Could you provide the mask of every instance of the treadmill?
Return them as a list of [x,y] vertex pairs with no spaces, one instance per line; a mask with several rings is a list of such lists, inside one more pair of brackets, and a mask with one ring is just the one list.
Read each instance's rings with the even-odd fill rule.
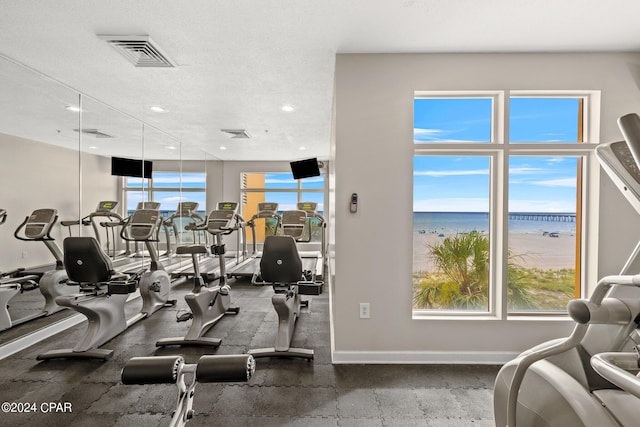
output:
[[[125,219],[116,211],[119,201],[100,201],[95,211],[91,213],[79,220],[73,220],[59,221],[62,226],[68,227],[69,236],[72,236],[71,227],[77,225],[92,226],[96,240],[109,256],[113,259],[121,255],[130,256],[130,246],[127,242],[124,252],[116,253],[116,239],[115,228],[104,224],[113,223],[120,226]],[[105,230],[106,242],[106,248],[103,246],[101,228]]]
[[[176,246],[183,245],[189,243],[202,243],[200,237],[201,231],[197,230],[197,226],[203,224],[205,220],[197,212],[199,204],[196,202],[184,201],[186,202],[179,202],[175,212],[170,215],[165,221],[166,226],[171,229]],[[190,231],[192,235],[190,241],[182,238],[182,234],[186,231]]]
[[281,226],[281,217],[278,213],[278,203],[268,202],[258,203],[257,212],[247,223],[247,226],[251,227],[253,251],[250,257],[243,262],[228,270],[227,276],[234,278],[249,278],[253,279],[254,275],[259,271],[260,260],[262,253],[257,250],[256,223],[256,219],[275,219],[275,228],[272,230],[274,235],[278,234],[278,231]]
[[[299,202],[297,205],[297,210],[282,212],[282,233],[293,237],[298,244],[299,249],[299,253],[303,263],[303,270],[310,272],[312,281],[323,280],[325,261],[326,223],[323,217],[317,213],[317,208],[318,204],[315,202]],[[315,237],[314,229],[319,230],[320,238],[320,246],[316,249],[318,242],[314,243]],[[314,227],[312,223],[318,223]]]
[[[259,218],[276,218],[277,224],[273,234],[278,234],[278,228],[282,234],[292,236],[298,244],[299,252],[303,265],[303,270],[309,272],[309,281],[319,281],[323,280],[325,261],[325,237],[326,224],[323,217],[317,213],[317,202],[298,202],[295,210],[283,211],[281,215],[277,214],[278,203],[258,203],[258,211],[247,224],[252,227],[254,250],[252,256],[248,261],[231,270],[227,275],[231,277],[250,277],[253,284],[262,285],[262,280],[260,276],[260,263],[261,253],[256,250],[255,225],[255,220]],[[312,222],[318,222],[316,228],[320,230],[320,246],[315,242]]]

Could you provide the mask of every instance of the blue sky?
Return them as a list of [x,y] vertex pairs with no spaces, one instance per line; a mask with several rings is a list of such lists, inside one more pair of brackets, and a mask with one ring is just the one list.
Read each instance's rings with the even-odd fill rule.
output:
[[[489,212],[489,184],[490,158],[486,156],[455,156],[415,156],[414,161],[414,211],[447,212]],[[576,180],[577,158],[552,156],[539,157],[527,156],[512,156],[509,160],[509,210],[513,212],[576,212]],[[414,105],[414,139],[416,143],[459,142],[489,143],[491,138],[491,99],[418,99]],[[578,123],[578,100],[571,98],[511,98],[510,103],[510,142],[576,142]]]
[[[178,173],[168,172],[154,172],[153,177],[154,188],[181,188],[185,189],[194,188],[206,188],[206,173],[183,173],[180,182]],[[154,195],[155,201],[161,202],[161,211],[172,211],[176,209],[178,202],[183,201],[199,202],[198,212],[203,212],[206,208],[206,194],[202,192],[156,191]],[[303,201],[318,202],[318,212],[323,210],[324,195],[322,192],[304,191],[306,189],[319,189],[324,187],[324,176],[306,178],[301,180],[302,196]],[[265,173],[265,189],[297,189],[298,183],[289,171],[285,173]],[[296,209],[297,197],[297,192],[289,192],[267,191],[265,197],[267,201],[279,203],[279,211]],[[148,197],[145,191],[127,191],[127,210],[134,210],[139,201],[146,201]],[[127,178],[127,187],[141,187],[143,180],[138,178]]]
[[[304,192],[304,189],[316,189],[324,187],[324,176],[305,178],[301,180],[302,196],[301,194],[302,201],[313,202],[318,202],[318,212],[323,212],[324,193],[320,192]],[[284,173],[265,173],[265,188],[268,189],[296,189],[298,184],[298,180],[294,179],[290,172]],[[267,192],[265,194],[265,200],[271,202],[275,202],[279,204],[279,211],[296,209],[297,199],[297,192]]]

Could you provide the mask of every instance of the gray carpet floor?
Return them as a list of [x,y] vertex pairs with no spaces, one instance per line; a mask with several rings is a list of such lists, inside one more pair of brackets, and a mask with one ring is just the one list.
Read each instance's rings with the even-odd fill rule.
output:
[[[327,292],[317,296],[308,296],[309,304],[298,320],[292,346],[315,349],[315,360],[267,358],[258,359],[255,376],[247,383],[197,384],[194,405],[195,414],[188,426],[280,426],[329,427],[426,426],[430,427],[493,426],[492,389],[499,366],[437,365],[332,365],[330,355],[329,296]],[[258,287],[238,281],[232,284],[232,304],[240,307],[240,314],[225,316],[206,336],[223,338],[220,348],[177,347],[157,348],[154,343],[157,339],[185,334],[190,322],[176,323],[176,313],[187,308],[182,296],[191,288],[188,284],[175,287],[172,295],[180,301],[176,307],[167,308],[136,324],[102,347],[116,350],[113,358],[105,362],[94,360],[54,360],[39,362],[35,356],[49,350],[72,347],[84,333],[84,323],[0,361],[0,401],[27,404],[35,411],[0,414],[0,426],[117,426],[154,427],[168,424],[177,399],[175,385],[122,385],[120,373],[126,361],[135,356],[168,355],[183,355],[188,363],[195,363],[202,354],[231,354],[244,353],[251,349],[274,346],[277,316],[271,304],[272,288]],[[33,328],[27,324],[0,334],[0,344]],[[60,402],[72,411],[44,412],[42,403]],[[133,314],[139,309],[140,301],[131,301],[126,308]]]

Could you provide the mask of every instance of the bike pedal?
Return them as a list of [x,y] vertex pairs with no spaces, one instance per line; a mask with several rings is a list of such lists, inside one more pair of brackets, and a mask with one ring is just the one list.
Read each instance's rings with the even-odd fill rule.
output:
[[177,300],[173,299],[175,300],[168,300],[168,301],[164,303],[163,307],[171,307],[176,305],[177,304]]
[[193,318],[193,314],[189,312],[188,313],[184,313],[178,316],[177,317],[177,322],[183,322],[189,320]]

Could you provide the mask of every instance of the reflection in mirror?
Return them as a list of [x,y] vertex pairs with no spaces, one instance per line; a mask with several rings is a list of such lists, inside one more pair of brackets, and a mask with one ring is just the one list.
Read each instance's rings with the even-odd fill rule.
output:
[[131,214],[137,203],[148,200],[148,180],[138,177],[121,176],[112,174],[131,174],[130,168],[118,168],[119,163],[113,163],[120,159],[127,165],[129,161],[135,164],[143,159],[143,127],[140,121],[122,113],[98,101],[83,96],[82,111],[81,142],[82,226],[79,235],[96,237],[102,248],[113,258],[115,268],[119,268],[137,253],[143,254],[143,248],[136,248],[134,244],[121,239],[121,220]]
[[164,219],[164,225],[159,234],[158,252],[165,255],[162,261],[164,267],[173,269],[188,261],[188,259],[176,256],[176,248],[182,244],[182,218],[184,214],[180,204],[182,183],[181,176],[181,146],[180,141],[165,133],[151,126],[145,125],[144,138],[144,158],[152,168],[152,178],[148,195],[148,200],[159,204],[159,209]]
[[[0,63],[0,108],[0,159],[2,159],[0,195],[0,209],[7,209],[7,219],[0,230],[0,271],[6,271],[13,268],[52,263],[53,258],[43,243],[18,241],[12,235],[22,221],[35,209],[46,208],[56,209],[60,218],[78,216],[78,162],[79,136],[73,129],[78,127],[79,112],[66,109],[79,106],[79,95],[67,88],[46,79],[34,72],[2,59]],[[57,223],[52,232],[52,237],[59,239],[62,235],[60,227]]]
[[[66,273],[61,263],[56,266],[55,258],[61,259],[62,239],[67,236],[94,236],[109,255],[118,260],[113,267],[118,271],[125,271],[129,255],[140,254],[139,263],[147,260],[144,244],[127,244],[121,237],[122,219],[127,217],[142,202],[158,201],[165,216],[176,211],[178,202],[182,200],[182,187],[187,179],[181,176],[181,148],[178,140],[138,119],[81,94],[41,74],[0,56],[0,157],[3,163],[0,173],[0,268],[2,279],[12,282],[15,295],[10,295],[11,304],[0,305],[0,345],[50,325],[75,313],[71,310],[60,310],[46,317],[39,317],[49,305],[39,290],[46,283],[60,284],[59,288],[77,292],[77,287],[65,286]],[[126,173],[113,174],[113,158],[123,158],[137,162],[143,170],[136,174]],[[173,238],[177,244],[183,237],[171,237],[162,232],[160,249],[167,251]],[[145,177],[145,161],[152,163],[158,188],[154,190],[154,180]],[[29,276],[22,284],[9,273],[22,267]],[[13,234],[27,218],[40,223],[22,227],[18,234],[26,240],[17,240]],[[12,320],[25,317],[33,321],[17,324]]]
[[[176,171],[168,171],[162,176],[163,182],[156,183],[154,178],[154,196],[161,198],[173,211],[172,228],[175,246],[198,244],[208,246],[210,242],[204,229],[197,227],[204,225],[206,216],[206,160],[188,160],[183,158],[180,164],[180,169]],[[192,259],[188,256],[182,259],[190,265]]]
[[[50,320],[47,314],[58,319],[65,314],[53,310],[56,306],[52,299],[46,300],[40,289],[50,288],[54,295],[67,290],[62,272],[56,270],[56,260],[62,257],[60,250],[66,231],[60,223],[63,218],[77,218],[79,207],[79,136],[76,131],[80,118],[78,107],[81,101],[78,93],[8,59],[0,57],[0,157],[2,164],[0,171],[0,209],[7,213],[0,227],[0,268],[3,283],[14,283],[2,287],[2,305],[0,309],[0,333],[0,344],[41,326]],[[29,276],[24,281],[16,276]],[[14,237],[15,232],[21,239]]]

